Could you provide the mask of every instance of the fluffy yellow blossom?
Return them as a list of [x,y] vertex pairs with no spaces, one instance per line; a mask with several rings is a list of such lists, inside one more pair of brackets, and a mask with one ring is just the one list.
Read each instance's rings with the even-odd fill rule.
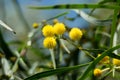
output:
[[114,65],[120,66],[120,60],[118,59],[113,58],[112,62],[113,62]]
[[55,47],[56,45],[56,41],[54,37],[46,37],[43,42],[44,47],[47,48],[51,49]]
[[39,24],[37,23],[33,23],[32,27],[33,25],[33,28],[38,28]]
[[72,28],[70,32],[69,33],[69,37],[73,40],[79,40],[82,36],[83,35],[81,30],[78,28]]
[[53,22],[55,24],[59,22],[58,19],[54,19]]
[[[103,63],[106,64],[110,63],[110,59],[109,56],[105,56],[102,60],[101,59],[99,63]],[[98,54],[98,58],[100,55],[102,54]]]
[[94,72],[94,76],[98,77],[101,76],[102,72],[102,70],[97,68],[95,69],[94,70],[93,74]]
[[53,25],[47,25],[43,27],[42,31],[44,36],[46,37],[50,37],[54,36],[54,30],[52,26]]
[[60,35],[64,34],[64,33],[66,30],[65,25],[62,23],[56,23],[54,26],[54,28],[55,34]]

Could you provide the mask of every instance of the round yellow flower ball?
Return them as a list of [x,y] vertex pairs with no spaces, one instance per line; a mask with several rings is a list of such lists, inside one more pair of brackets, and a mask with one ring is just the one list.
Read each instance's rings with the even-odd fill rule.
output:
[[65,25],[63,23],[59,23],[59,22],[55,24],[54,27],[55,34],[60,35],[64,34],[64,33],[66,30]]
[[94,76],[98,77],[101,76],[102,72],[102,70],[97,68],[95,69],[94,70]]
[[44,47],[47,48],[51,49],[55,47],[56,45],[56,41],[54,37],[46,37],[43,42]]
[[59,22],[58,19],[54,19],[53,22],[53,24],[55,24]]
[[118,59],[113,58],[112,62],[113,62],[114,65],[120,66],[120,60]]
[[[99,63],[102,64],[106,64],[110,63],[110,59],[109,56],[105,56],[102,60],[101,59]],[[100,54],[98,54],[98,57],[102,55]]]
[[70,39],[75,40],[79,40],[82,36],[83,35],[81,30],[78,28],[72,28],[70,32],[69,31],[69,35]]
[[55,33],[54,32],[53,26],[51,25],[47,25],[43,27],[42,32],[45,37],[50,37],[54,36]]
[[37,23],[33,23],[32,27],[33,25],[33,28],[38,28],[39,24]]

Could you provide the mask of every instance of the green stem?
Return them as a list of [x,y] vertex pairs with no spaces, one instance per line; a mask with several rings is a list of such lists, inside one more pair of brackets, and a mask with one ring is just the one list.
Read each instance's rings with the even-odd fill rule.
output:
[[86,55],[92,58],[93,59],[95,59],[95,57],[88,52],[86,51],[84,51]]
[[12,71],[13,73],[17,71],[18,67],[18,64],[20,57],[18,57],[14,64],[12,68]]
[[[72,55],[71,54],[73,63],[74,66],[79,64],[79,49],[77,49],[71,53]],[[73,72],[71,76],[72,80],[76,80],[78,76],[78,70],[77,70],[73,71]]]
[[54,69],[56,69],[56,65],[54,53],[53,49],[50,49],[50,52],[53,64]]
[[115,66],[113,66],[112,72],[112,76],[115,77]]
[[[59,68],[60,66],[60,52],[61,54],[60,41],[61,35],[58,35],[58,39],[56,39],[57,43],[56,51],[56,55],[55,58],[56,56],[55,62],[56,60],[56,67]],[[59,73],[57,76],[57,80],[61,80],[61,75]]]
[[70,54],[70,51],[69,50],[65,45],[64,41],[61,39],[60,38],[60,42],[63,47],[68,54]]
[[59,60],[61,63],[63,59],[63,53],[61,49],[60,47],[60,49]]

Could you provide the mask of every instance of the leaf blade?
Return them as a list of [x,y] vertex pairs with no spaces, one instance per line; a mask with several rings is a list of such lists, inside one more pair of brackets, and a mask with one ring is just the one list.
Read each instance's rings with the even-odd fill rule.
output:
[[74,9],[87,8],[102,8],[115,9],[120,9],[120,6],[111,5],[97,4],[60,4],[60,5],[46,6],[30,6],[27,8],[34,9]]
[[66,67],[62,68],[54,69],[47,71],[39,73],[36,74],[25,79],[23,80],[31,80],[40,79],[44,77],[50,76],[55,74],[59,74],[63,72],[74,70],[87,65],[91,63],[85,63],[87,64],[76,65],[78,66]]

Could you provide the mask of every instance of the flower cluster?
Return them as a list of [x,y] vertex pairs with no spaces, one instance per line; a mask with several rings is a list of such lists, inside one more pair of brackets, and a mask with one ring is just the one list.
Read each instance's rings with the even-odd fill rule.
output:
[[[46,37],[52,37],[52,38],[56,36],[54,35],[63,35],[65,33],[66,29],[65,25],[62,23],[58,22],[58,20],[54,20],[54,25],[53,26],[51,25],[45,25],[42,30],[43,35]],[[78,28],[72,28],[69,33],[69,35],[70,39],[76,41],[76,40],[80,40],[83,34],[81,30]],[[51,43],[47,43],[49,44],[42,44],[45,46],[50,44],[51,46]],[[45,40],[44,39],[44,43],[50,42]],[[53,48],[52,45],[51,48]],[[49,40],[48,38],[47,40]],[[54,41],[55,41],[55,40],[54,39]],[[53,41],[53,43],[54,43],[54,42]],[[50,48],[50,47],[49,46],[49,48]]]
[[[110,57],[108,56],[106,56],[102,59],[101,59],[99,63],[101,63],[98,65],[102,66],[102,65],[106,68],[103,69],[103,70],[96,68],[95,68],[93,72],[94,76],[98,77],[101,76],[101,75],[103,72],[108,70],[111,69],[111,68],[107,66],[106,67],[104,66],[108,64],[109,65],[113,66],[114,69],[116,69],[120,68],[120,60],[115,58],[112,59],[112,63],[110,60]],[[100,55],[99,53],[97,57],[101,56],[101,54]]]
[[44,47],[50,49],[51,56],[53,64],[54,69],[56,69],[56,65],[54,53],[53,49],[56,47],[57,43],[55,37],[60,35],[60,36],[65,33],[66,29],[64,24],[63,23],[59,23],[56,19],[54,22],[54,25],[48,25],[48,24],[43,27],[42,32],[45,38],[43,42]]
[[54,48],[56,45],[55,35],[61,35],[65,33],[66,29],[64,24],[62,23],[56,22],[53,26],[51,25],[45,25],[42,30],[42,32],[45,37],[44,41],[43,42],[44,47],[49,48]]
[[[42,29],[42,33],[45,38],[44,37],[43,43],[44,47],[49,49],[50,51],[53,64],[54,69],[56,69],[56,65],[54,53],[53,49],[55,48],[57,44],[56,39],[58,39],[58,40],[65,50],[69,53],[70,53],[70,52],[66,46],[65,47],[64,43],[62,39],[62,35],[66,32],[66,28],[64,24],[59,22],[57,21],[59,20],[54,20],[53,23],[55,25],[50,25],[48,24],[44,25]],[[69,31],[69,35],[70,39],[75,40],[79,40],[82,36],[83,35],[81,30],[78,28],[72,28],[70,32]]]

